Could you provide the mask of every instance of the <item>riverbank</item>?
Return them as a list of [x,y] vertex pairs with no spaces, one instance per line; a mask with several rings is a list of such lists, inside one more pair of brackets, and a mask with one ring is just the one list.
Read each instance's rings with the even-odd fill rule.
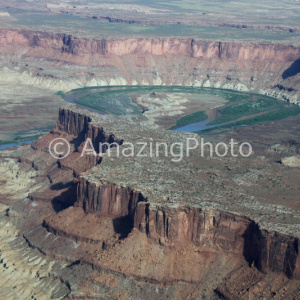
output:
[[2,142],[0,144],[0,150],[4,150],[10,148],[23,145],[24,144],[30,144],[39,138],[41,136],[37,136],[39,137],[32,138],[29,140],[26,139],[13,142],[12,141]]

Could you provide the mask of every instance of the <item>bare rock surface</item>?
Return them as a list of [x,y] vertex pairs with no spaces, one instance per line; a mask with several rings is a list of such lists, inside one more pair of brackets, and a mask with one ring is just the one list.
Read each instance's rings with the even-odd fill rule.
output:
[[[214,41],[196,38],[186,38],[164,37],[157,38],[147,37],[141,38],[83,37],[77,34],[65,34],[49,31],[0,29],[0,63],[1,89],[0,97],[2,105],[0,113],[0,140],[13,140],[18,137],[29,137],[46,133],[55,125],[56,111],[64,102],[56,92],[65,92],[82,87],[139,85],[144,86],[176,85],[181,86],[208,87],[250,92],[272,96],[280,100],[299,104],[299,46],[293,43],[269,42]],[[173,118],[174,122],[180,117],[189,113],[193,104],[173,95],[165,101],[157,97],[150,97],[153,104],[145,114],[148,126],[157,124],[166,129],[170,123],[164,120]],[[140,104],[149,103],[149,99],[142,99],[137,96],[136,102]],[[32,108],[29,113],[23,109],[27,104]],[[201,109],[205,110],[208,105],[202,101]]]
[[285,157],[281,159],[281,162],[285,165],[291,167],[300,167],[300,157],[298,156],[292,156],[290,157]]
[[[60,298],[64,297],[119,298],[133,298],[148,299],[155,295],[164,298],[189,299],[200,298],[217,299],[222,297],[247,299],[253,295],[268,299],[276,295],[292,300],[299,292],[300,265],[299,252],[299,203],[295,201],[299,191],[299,169],[272,162],[261,156],[270,153],[270,147],[257,147],[257,153],[248,158],[210,157],[207,150],[202,157],[199,148],[178,162],[172,161],[172,156],[164,157],[162,149],[156,157],[130,157],[118,156],[118,148],[112,148],[110,154],[105,147],[101,149],[104,153],[101,157],[88,153],[83,154],[86,138],[90,138],[98,153],[100,142],[115,142],[123,152],[127,141],[137,146],[141,142],[164,142],[168,145],[177,142],[187,143],[187,138],[200,138],[195,135],[137,126],[128,121],[108,118],[69,106],[60,109],[58,123],[53,130],[30,145],[1,152],[1,185],[11,181],[1,195],[1,202],[10,206],[3,206],[1,221],[3,233],[1,241],[1,256],[16,240],[21,248],[10,252],[14,261],[26,260],[16,272],[32,272],[30,263],[36,261],[35,269],[48,268],[46,277],[33,276],[32,282],[25,287],[17,280],[13,287],[9,282],[10,271],[5,270],[6,263],[0,276],[4,287],[3,292],[9,300],[15,294],[14,287],[23,295]],[[70,142],[71,154],[67,157],[58,161],[49,154],[49,143],[58,136]],[[33,181],[22,180],[22,186],[16,177],[32,170]],[[286,201],[281,201],[283,193]]]

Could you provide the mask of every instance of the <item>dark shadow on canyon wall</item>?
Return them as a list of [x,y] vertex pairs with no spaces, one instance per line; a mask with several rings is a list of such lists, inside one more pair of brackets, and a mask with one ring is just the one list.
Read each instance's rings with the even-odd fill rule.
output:
[[244,245],[243,254],[247,262],[248,262],[249,266],[253,265],[259,269],[261,268],[260,263],[260,245],[261,235],[259,227],[255,222],[251,222],[245,232],[243,236],[244,240]]
[[85,137],[86,133],[84,132],[80,132],[74,139],[70,141],[70,145],[71,144],[75,146],[75,150],[76,149],[84,142],[85,142]]
[[288,278],[292,278],[295,270],[296,268],[297,260],[298,254],[299,256],[298,249],[298,245],[299,241],[298,239],[294,239],[296,240],[290,242],[288,245],[286,253],[284,260],[284,267],[285,265],[284,272]]
[[56,183],[51,185],[50,189],[53,190],[61,190],[67,188],[68,188],[74,185],[74,182],[70,181],[72,182],[63,183],[63,182]]
[[244,240],[244,246],[243,253],[244,257],[249,264],[249,266],[254,266],[259,270],[263,272],[282,272],[289,278],[294,278],[296,268],[298,255],[299,257],[298,248],[299,240],[293,237],[275,232],[275,234],[271,234],[266,231],[261,231],[257,223],[253,222],[250,223],[243,236]]
[[75,184],[73,184],[63,191],[62,192],[59,196],[53,198],[51,202],[52,204],[52,206],[55,211],[55,212],[59,212],[71,206],[73,206],[77,199],[77,188]]
[[282,78],[285,79],[286,79],[293,76],[298,75],[296,74],[300,73],[300,59],[296,60],[294,63],[293,62],[291,66],[282,73]]
[[126,215],[128,216],[119,217],[114,219],[113,222],[114,229],[116,233],[120,234],[120,235],[119,239],[123,239],[127,237],[130,232],[132,231],[133,227],[133,220],[131,215]]

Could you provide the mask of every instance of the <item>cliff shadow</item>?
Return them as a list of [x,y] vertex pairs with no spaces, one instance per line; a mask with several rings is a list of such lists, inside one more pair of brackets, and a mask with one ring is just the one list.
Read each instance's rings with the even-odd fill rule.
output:
[[[62,193],[58,196],[54,197],[51,201],[52,206],[55,211],[57,213],[71,206],[75,206],[74,205],[77,199],[77,188],[75,184],[74,184],[70,186],[69,187],[62,189]],[[53,189],[59,190],[59,184],[53,187]]]
[[131,190],[129,200],[127,206],[128,210],[128,214],[124,216],[118,217],[113,220],[113,224],[115,232],[119,234],[120,234],[119,240],[120,239],[125,239],[133,229],[134,227],[134,217],[137,205],[137,203],[142,202],[148,202],[140,192],[137,193]]
[[256,224],[253,220],[248,226],[243,235],[244,240],[243,255],[250,267],[254,265],[256,267],[259,269],[261,268],[260,263],[260,245],[261,233],[258,224]]
[[80,132],[82,133],[79,133],[77,137],[75,137],[72,141],[71,139],[70,144],[74,145],[75,149],[77,150],[80,145],[85,141],[85,132]]
[[131,215],[127,215],[127,216],[120,217],[113,219],[113,226],[116,233],[121,235],[120,236],[119,239],[125,239],[132,230],[134,225],[132,216]]
[[289,278],[293,278],[297,263],[297,259],[299,255],[299,239],[294,238],[296,239],[290,241],[288,244],[284,259],[284,272],[287,276]]
[[71,187],[74,185],[74,182],[70,181],[70,182],[63,183],[63,182],[56,183],[51,185],[50,189],[53,190],[60,190]]
[[293,76],[298,75],[296,74],[300,73],[300,59],[299,59],[294,62],[293,62],[291,66],[282,73],[282,78],[285,79],[286,79]]

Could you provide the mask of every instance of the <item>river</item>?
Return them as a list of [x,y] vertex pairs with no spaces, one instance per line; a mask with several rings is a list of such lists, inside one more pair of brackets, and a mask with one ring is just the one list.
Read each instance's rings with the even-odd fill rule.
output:
[[20,146],[24,144],[30,144],[36,140],[35,138],[34,140],[22,141],[12,143],[0,145],[0,150],[3,150],[17,146]]

